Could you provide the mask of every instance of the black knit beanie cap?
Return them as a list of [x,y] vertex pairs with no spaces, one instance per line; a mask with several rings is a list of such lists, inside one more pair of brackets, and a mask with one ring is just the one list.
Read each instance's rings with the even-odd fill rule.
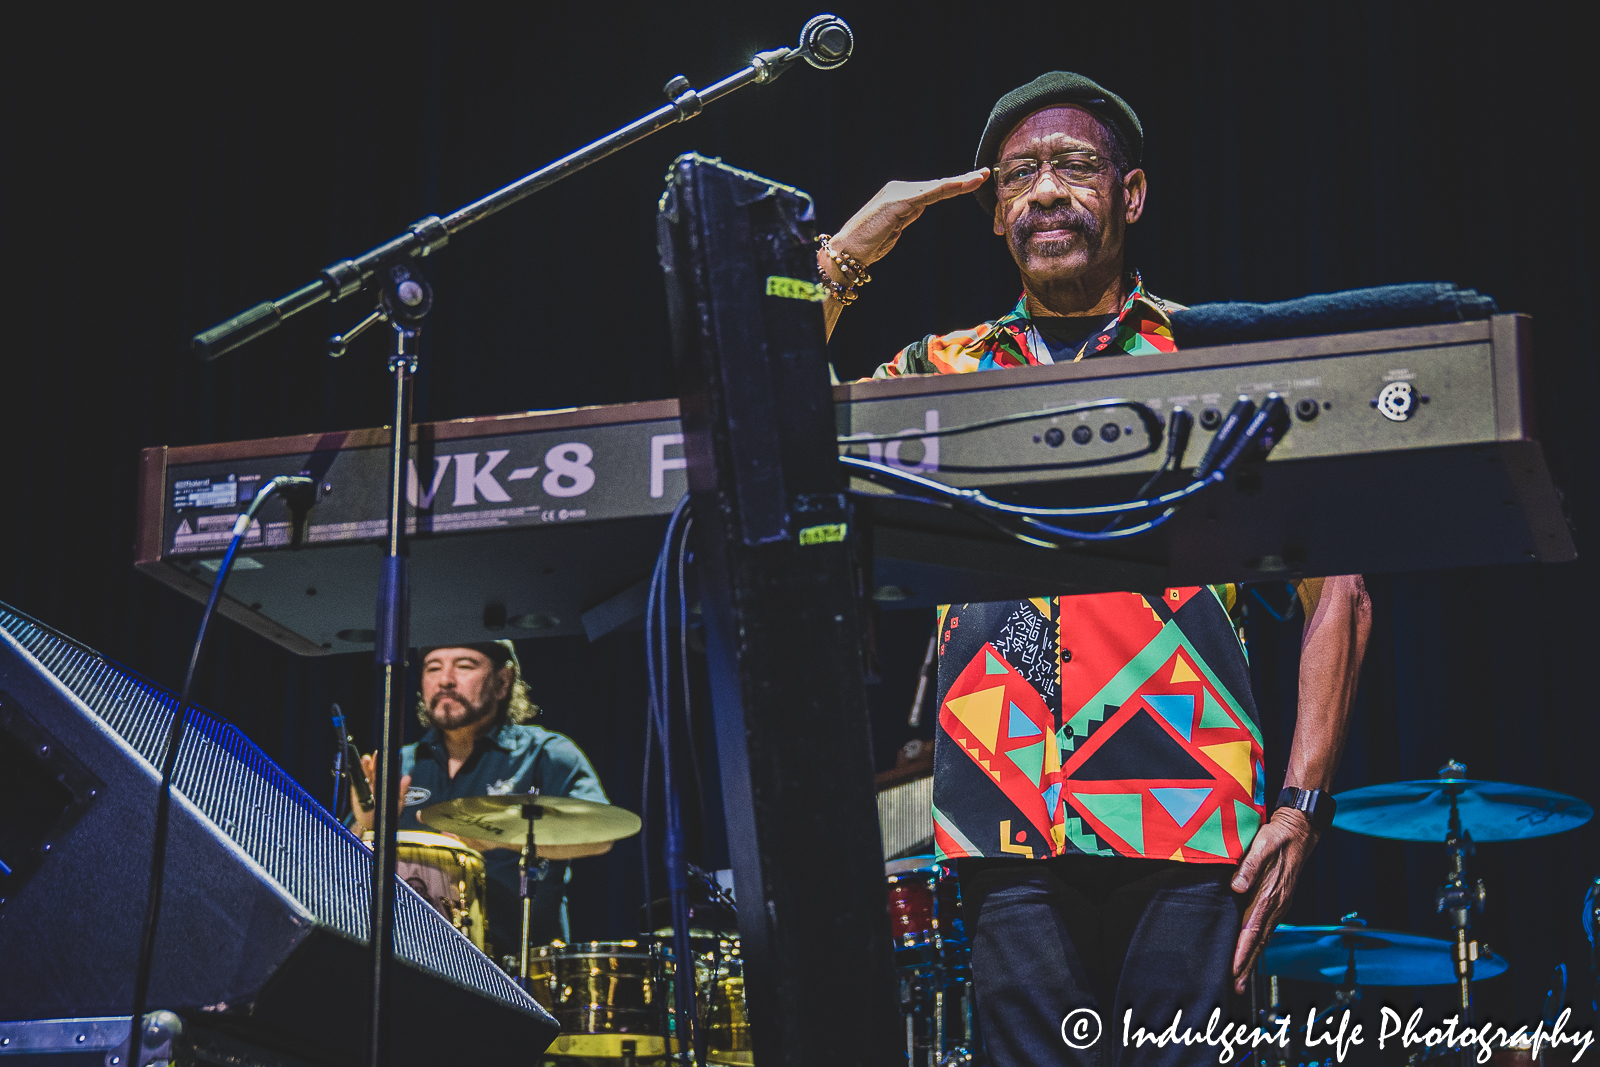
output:
[[[1058,71],[1045,74],[1003,96],[995,105],[986,124],[974,162],[974,168],[993,167],[1004,138],[1029,114],[1052,105],[1071,104],[1081,106],[1117,129],[1128,153],[1130,166],[1137,167],[1142,161],[1143,133],[1139,119],[1126,102],[1087,77],[1071,72]],[[992,215],[997,202],[993,175],[974,195],[985,213]]]
[[419,662],[426,659],[427,655],[439,648],[467,648],[479,652],[489,658],[494,669],[499,669],[509,663],[517,663],[517,658],[513,642],[508,639],[488,642],[468,642],[427,646],[419,650]]

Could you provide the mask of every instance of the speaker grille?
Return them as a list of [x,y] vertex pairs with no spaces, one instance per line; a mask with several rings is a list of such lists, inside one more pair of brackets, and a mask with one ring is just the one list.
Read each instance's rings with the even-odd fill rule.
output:
[[929,775],[888,787],[878,792],[876,797],[884,859],[932,851],[933,826],[932,813],[933,776]]
[[[196,708],[190,709],[173,785],[320,922],[359,941],[368,942],[371,854],[358,839],[236,728]],[[160,767],[178,697],[80,644],[0,603],[0,625],[52,675],[135,749],[155,770]],[[534,1002],[403,881],[397,892],[394,939],[396,955],[433,973],[522,1009]]]

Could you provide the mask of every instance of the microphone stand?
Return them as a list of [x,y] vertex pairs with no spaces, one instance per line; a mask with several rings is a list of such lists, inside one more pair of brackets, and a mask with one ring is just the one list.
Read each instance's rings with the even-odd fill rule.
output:
[[[290,317],[325,300],[337,301],[358,293],[384,264],[400,259],[429,255],[445,245],[450,237],[522,199],[666,127],[696,117],[705,106],[749,84],[766,84],[776,79],[799,58],[820,69],[830,69],[846,62],[853,48],[853,36],[845,21],[824,13],[807,21],[798,46],[759,52],[745,68],[699,91],[682,75],[676,76],[663,88],[670,103],[601,138],[442,218],[431,215],[413,224],[405,232],[353,259],[342,260],[323,270],[315,280],[277,300],[263,302],[193,337],[192,348],[207,362],[274,329]],[[337,355],[356,334],[379,319],[372,314],[354,331],[333,341]]]
[[360,293],[376,275],[381,277],[379,306],[347,332],[329,339],[330,356],[341,356],[356,337],[378,322],[390,322],[395,336],[388,364],[393,390],[386,546],[379,587],[375,648],[381,717],[369,930],[371,956],[368,1061],[370,1067],[385,1067],[388,1008],[387,979],[393,954],[394,903],[396,894],[396,835],[401,807],[398,792],[401,732],[405,717],[405,673],[409,636],[409,595],[405,481],[412,427],[414,377],[417,373],[423,321],[434,303],[431,287],[409,261],[440,250],[453,234],[672,124],[694,118],[705,105],[747,85],[771,83],[800,58],[817,69],[831,69],[849,60],[854,37],[844,20],[822,13],[805,23],[798,46],[757,53],[747,67],[697,92],[682,74],[670,80],[664,90],[670,103],[445,217],[427,216],[398,236],[353,259],[341,260],[322,271],[317,279],[279,299],[259,304],[192,338],[193,351],[210,361],[276,328],[286,319],[325,300],[336,301]]

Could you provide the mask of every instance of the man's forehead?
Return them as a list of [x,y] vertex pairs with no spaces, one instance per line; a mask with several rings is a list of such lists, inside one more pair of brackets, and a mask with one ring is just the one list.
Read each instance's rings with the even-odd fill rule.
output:
[[435,662],[442,663],[462,659],[477,661],[488,662],[490,657],[475,649],[464,647],[444,647],[430,650],[424,658],[424,664]]
[[1057,104],[1034,111],[1022,119],[1003,140],[999,154],[1000,159],[1009,157],[1031,145],[1051,140],[1069,140],[1089,144],[1104,150],[1108,148],[1109,137],[1102,121],[1086,108],[1069,104]]

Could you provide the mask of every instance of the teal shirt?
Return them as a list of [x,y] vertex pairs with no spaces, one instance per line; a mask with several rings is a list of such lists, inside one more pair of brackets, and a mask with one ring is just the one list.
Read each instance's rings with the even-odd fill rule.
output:
[[[415,744],[401,748],[401,771],[412,779],[400,821],[400,829],[429,829],[415,817],[418,809],[459,797],[521,793],[572,797],[604,803],[609,802],[594,769],[581,749],[570,738],[539,726],[504,723],[479,737],[473,751],[452,779],[448,771],[448,754],[438,729],[431,729]],[[520,934],[521,911],[518,893],[518,853],[504,848],[485,852],[487,880],[486,892],[491,940],[500,955],[514,953]],[[570,940],[563,887],[570,874],[566,861],[545,863],[533,903],[532,944],[543,944],[557,937]]]

